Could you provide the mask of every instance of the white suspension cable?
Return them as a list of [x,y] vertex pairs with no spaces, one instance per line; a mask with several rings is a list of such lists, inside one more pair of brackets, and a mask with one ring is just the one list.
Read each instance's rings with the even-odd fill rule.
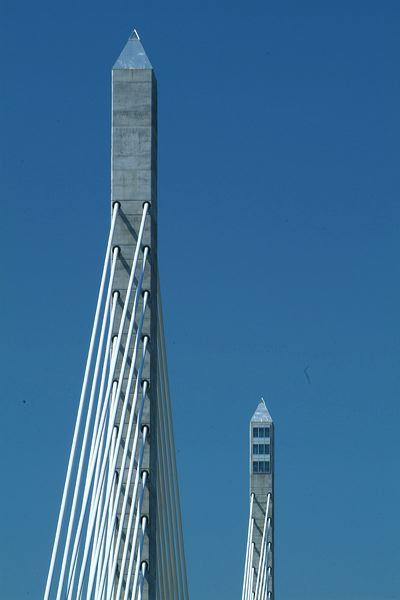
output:
[[[96,518],[94,531],[93,544],[99,539],[100,525],[102,519],[103,511],[109,514],[110,510],[110,505],[106,505],[105,501],[106,487],[108,485],[115,486],[116,473],[111,471],[111,460],[112,452],[115,446],[115,441],[117,433],[116,428],[111,428],[111,424],[109,424],[112,431],[112,438],[107,482],[103,479],[101,486],[100,497],[97,507],[94,502],[94,494],[92,494],[90,511],[89,516],[88,531],[91,527],[91,515],[92,511],[96,514]],[[96,462],[96,470],[93,486],[95,490],[99,484],[100,466],[104,454],[105,432],[103,429],[98,458]],[[99,559],[96,563],[92,553],[89,572],[89,576],[94,576],[94,573],[98,573],[104,561],[104,540],[102,539]],[[111,403],[115,400],[117,382],[114,382],[112,390]],[[86,536],[85,554],[89,549],[91,540]],[[97,575],[96,582],[96,591],[100,583]]]
[[[108,508],[104,505],[105,495],[105,489],[103,484],[101,492],[100,500],[98,509],[96,513],[96,520],[95,525],[94,540],[97,540],[99,532],[99,528],[101,519],[102,511]],[[94,573],[97,573],[104,561],[104,544],[102,544],[99,558],[98,565],[95,564],[93,560],[91,560],[89,574],[94,576]],[[96,581],[95,596],[97,595],[99,584],[99,578],[97,575]]]
[[186,570],[186,563],[184,551],[181,511],[179,490],[177,472],[176,457],[176,453],[174,441],[171,410],[171,402],[169,394],[169,386],[165,342],[160,283],[158,279],[158,310],[160,323],[161,355],[162,363],[164,366],[163,370],[164,386],[166,394],[166,423],[170,433],[169,438],[170,450],[169,455],[171,460],[172,472],[172,477],[174,492],[174,500],[175,508],[174,513],[178,534],[178,543],[179,555],[178,566],[180,569],[180,579],[183,590],[183,596],[184,600],[188,600],[189,598]]
[[269,568],[268,562],[269,558],[270,550],[271,546],[269,540],[270,535],[271,531],[271,518],[269,518],[267,523],[266,544],[264,567],[264,579],[262,589],[262,598],[267,597],[268,590]]
[[[136,290],[134,301],[134,305],[131,311],[131,318],[123,355],[121,370],[119,377],[115,403],[112,409],[112,413],[109,420],[114,423],[123,379],[123,368],[126,364],[129,351],[130,340],[132,336],[136,310],[143,280],[144,273],[148,249],[144,248],[143,263],[141,272]],[[110,375],[105,398],[109,398],[118,356],[130,295],[133,285],[135,264],[137,263],[137,258],[136,251],[142,241],[138,238],[136,250],[125,301],[116,343],[112,356]],[[74,565],[77,557],[77,551],[87,507],[88,498],[93,477],[94,465],[92,461],[88,468],[87,480],[90,485],[85,489],[76,533],[74,547],[72,553],[71,561]],[[111,433],[106,438],[105,452],[100,473],[100,485],[93,492],[95,495],[95,504],[98,504],[101,486],[105,472],[106,460],[109,453],[111,441]],[[98,429],[98,433],[93,452],[96,457],[99,447],[103,428],[107,411],[107,406],[105,402],[102,412]],[[84,567],[83,572],[81,566],[81,573],[86,571],[87,553],[83,558],[82,564]],[[141,235],[143,234],[144,220],[146,210],[144,210],[141,226]],[[78,581],[78,593],[82,588],[83,580]],[[109,499],[110,489],[107,489],[106,502]],[[92,534],[92,529],[89,533],[90,538]],[[116,446],[120,447],[118,441]],[[126,411],[126,402],[124,405]],[[136,337],[138,338],[139,330]]]
[[[137,485],[136,481],[139,481],[139,477],[148,430],[147,426],[143,427],[142,449],[136,471],[136,475],[129,516],[126,531],[126,535],[120,570],[121,575],[118,582],[116,597],[119,599],[122,589],[123,574],[125,571],[129,545],[129,541],[131,537],[133,524],[134,510],[137,494]],[[137,509],[137,526],[135,521],[131,554],[135,551],[135,539],[136,541],[138,523],[141,511],[147,477],[147,472],[143,472],[142,477],[142,486]],[[116,564],[118,555],[116,554],[112,562],[112,573],[115,573]],[[128,482],[126,488],[128,491],[131,484],[131,472],[128,476]],[[117,541],[119,549],[120,539],[120,535]],[[132,463],[134,462],[134,458],[132,455]],[[123,508],[124,517],[125,519],[125,512]]]
[[252,564],[254,551],[254,542],[251,541],[252,540],[254,524],[254,518],[252,518],[250,524],[250,531],[249,529],[250,536],[250,545],[247,566],[245,573],[245,581],[244,600],[247,598]]
[[249,594],[248,596],[249,600],[254,600],[255,596],[255,593],[251,590],[253,590],[254,580],[255,573],[255,569],[256,568],[252,567],[251,571],[249,589]]
[[[115,402],[110,412],[110,422],[114,421],[121,393],[125,368],[127,363],[129,351],[135,320],[136,311],[141,291],[148,253],[148,248],[146,247],[143,254],[143,263],[139,279],[134,298],[134,302],[131,311],[131,317],[122,360],[119,376]],[[117,338],[114,345],[113,350],[108,384],[105,398],[109,397],[110,390],[112,385],[119,352],[120,348],[123,328],[125,321],[132,288],[134,271],[132,271],[125,300],[124,307]],[[105,403],[103,407],[101,416],[93,451],[93,457],[97,456],[99,436],[100,436],[105,424],[105,419],[107,412],[107,404]],[[135,343],[135,348],[137,352],[139,336],[137,331]],[[107,452],[109,451],[110,435],[108,435],[106,444]],[[89,465],[89,480],[91,477],[92,469],[92,465]],[[140,240],[138,239],[138,246]]]
[[272,593],[269,588],[270,588],[269,582],[271,581],[272,577],[272,564],[273,563],[269,564],[268,563],[270,557],[272,561],[271,553],[272,555],[272,546],[271,539],[267,544],[267,576],[266,597],[268,598]]
[[[104,512],[102,516],[102,521],[100,525],[100,531],[98,541],[93,551],[93,560],[97,562],[100,549],[105,530],[105,521],[106,515]],[[82,592],[83,580],[85,574],[87,559],[87,555],[83,557],[80,576],[78,584],[78,592]],[[108,561],[107,559],[110,548],[106,546],[105,551],[105,560],[103,566],[104,572],[107,570],[104,567],[107,567]],[[116,513],[118,505],[117,499],[114,503],[113,513],[111,518],[112,522],[115,522]],[[87,598],[90,598],[93,585],[93,579],[90,579],[88,585]],[[118,479],[118,486],[115,494],[117,498],[120,494],[122,483],[122,477]],[[110,499],[111,486],[107,488],[105,503],[108,504]],[[117,452],[113,458],[112,465],[112,469],[115,470],[118,454]],[[100,590],[102,590],[104,585],[103,574],[99,586]],[[121,428],[118,435],[116,446],[120,447],[120,436]],[[147,386],[145,381],[143,388],[145,390]],[[92,532],[89,532],[90,537]]]
[[[113,424],[109,422],[107,431],[111,434],[111,442],[109,455],[106,454],[105,449],[105,441],[106,433],[103,428],[102,438],[96,462],[96,469],[93,484],[93,490],[97,490],[100,486],[100,500],[98,504],[95,503],[95,494],[92,492],[91,502],[91,506],[93,506],[93,512],[96,511],[96,516],[100,517],[96,521],[94,533],[94,540],[96,543],[99,537],[100,524],[103,510],[106,510],[108,514],[110,509],[110,504],[106,505],[105,502],[106,487],[115,485],[115,473],[111,467],[111,463],[116,442],[116,437],[119,429]],[[107,482],[104,476],[100,482],[100,473],[103,460],[108,464]],[[117,382],[114,381],[111,396],[111,406],[115,401]],[[96,562],[96,567],[99,565]]]
[[[138,412],[135,432],[132,444],[131,457],[132,457],[128,473],[128,478],[125,487],[125,493],[121,516],[124,520],[126,510],[127,502],[129,495],[129,488],[131,484],[138,441],[142,420],[144,403],[148,387],[148,381],[143,381],[142,397]],[[148,429],[146,425],[143,429],[142,444],[139,454],[138,465],[137,463],[136,474],[132,496],[132,506],[135,506],[138,489],[146,440]],[[114,575],[115,572],[119,548],[121,541],[122,531],[122,527],[119,528],[116,545],[117,550],[113,560],[111,570]],[[133,403],[128,428],[129,437],[127,436],[125,448],[128,449],[130,436],[134,418],[134,412],[135,406]],[[142,365],[144,364],[144,360],[148,338],[147,335],[144,340],[144,349]],[[124,469],[124,460],[125,456],[122,463],[121,469],[122,473]],[[116,513],[116,506],[112,518],[115,519]],[[135,405],[136,403],[137,392],[135,389]],[[141,366],[140,378],[141,378],[143,366]],[[117,496],[119,495],[121,488],[117,490]],[[121,479],[121,486],[122,488],[122,477]],[[99,585],[102,589],[102,584]]]
[[[121,472],[124,472],[129,446],[129,439],[132,427],[138,391],[138,385],[141,380],[148,341],[148,336],[144,336],[143,345],[143,355],[142,360],[136,380],[136,384],[134,398],[132,402],[132,407],[129,420],[128,430],[126,443],[124,449],[121,465]],[[133,457],[135,455],[141,419],[141,414],[143,410],[143,404],[148,384],[145,380],[143,384],[143,392],[141,406],[139,411],[140,415],[140,421],[138,416],[132,450]],[[143,325],[144,317],[146,311],[147,301],[149,295],[147,291],[144,293],[142,314],[137,331],[136,341],[140,339]],[[129,390],[127,390],[124,401],[121,414],[121,423],[124,423],[129,398],[128,396]],[[138,343],[135,342],[135,347],[133,352],[133,356],[131,364],[131,369],[133,372],[135,366],[137,349]],[[118,482],[116,494],[116,498],[119,498],[121,492],[123,480],[122,476]],[[116,444],[119,449],[121,443],[123,428],[120,427]],[[118,503],[116,500],[111,521],[115,523],[116,512]],[[94,551],[96,557],[98,552],[98,544]],[[103,586],[103,575],[102,576],[100,586],[101,590]],[[106,547],[106,555],[108,558],[109,546]],[[91,591],[92,583],[90,580],[88,589]],[[132,376],[130,373],[128,381],[132,381]],[[113,465],[117,460],[117,456],[114,457]]]
[[252,492],[250,499],[250,510],[249,515],[248,534],[247,538],[246,551],[245,564],[243,581],[242,594],[242,600],[245,600],[246,585],[247,579],[247,575],[249,567],[249,561],[251,542],[251,533],[253,520],[252,517],[254,495]]
[[[138,550],[136,552],[136,546],[138,538],[138,533],[140,520],[143,504],[145,488],[143,484],[136,514],[135,524],[131,544],[131,552],[129,558],[128,569],[125,586],[125,591],[123,595],[124,600],[129,598],[129,590],[131,586],[131,582],[134,564],[136,555],[136,567],[140,566],[144,536],[144,531],[143,534],[143,538],[139,540]],[[135,568],[134,579],[134,584],[132,588],[132,597],[135,597],[135,591],[137,584],[137,568]],[[117,591],[117,598],[122,598],[122,583],[121,578],[118,584],[119,595]],[[121,568],[121,574],[125,571],[125,565],[123,571]],[[147,475],[146,473],[145,485],[147,480]],[[143,524],[143,517],[142,519],[142,526]],[[147,517],[146,519],[146,526],[147,524]],[[146,436],[148,432],[146,431]]]
[[159,533],[159,537],[156,550],[157,554],[157,566],[158,564],[163,577],[157,577],[157,588],[158,597],[163,598],[171,597],[172,593],[172,586],[171,586],[169,569],[166,562],[166,557],[167,555],[165,538],[166,534],[165,512],[161,498],[161,492],[162,484],[159,477],[158,479],[157,496],[158,497],[157,508],[157,528]]
[[[249,565],[247,573],[246,583],[245,596],[245,600],[249,600],[251,598],[252,590],[252,571],[254,571],[253,562],[255,544],[252,542],[250,547],[249,560]],[[253,532],[254,520],[255,519],[253,519],[251,524]]]
[[[93,449],[94,439],[97,433],[99,419],[102,405],[106,375],[109,360],[115,348],[111,340],[115,314],[115,310],[111,317],[107,348],[111,349],[106,353],[103,368],[99,393],[99,400],[97,406],[95,421],[93,432],[90,456],[90,462],[95,462],[96,467],[93,484],[93,489],[96,490],[99,483],[100,467],[104,455],[105,435],[104,427],[101,433],[101,440],[97,456],[93,456]],[[97,542],[103,509],[109,514],[110,507],[105,505],[105,501],[106,485],[110,485],[110,478],[115,478],[115,473],[111,473],[111,468],[109,468],[107,484],[102,480],[99,503],[97,507],[94,502],[95,494],[92,492],[89,516],[89,531],[91,526],[92,513],[95,513],[96,517],[93,543]],[[99,560],[96,564],[92,558],[90,565],[89,576],[97,570],[96,583],[96,592],[99,585],[99,572],[104,560],[104,540],[102,542]],[[111,405],[115,400],[117,383],[114,380],[111,395]],[[112,436],[116,435],[111,423],[109,423],[108,431],[112,430]],[[115,301],[119,296],[119,292],[115,292]],[[90,486],[90,482],[87,480],[85,485]],[[87,537],[86,544],[91,544]],[[112,444],[116,442],[112,439]]]
[[142,600],[143,589],[147,568],[147,563],[144,561],[141,566],[141,570],[140,577],[138,595],[138,600]]
[[[103,346],[107,323],[109,316],[109,309],[117,258],[118,258],[119,248],[115,247],[112,254],[112,264],[102,322],[101,329],[96,358],[88,406],[84,432],[80,453],[79,462],[70,514],[59,583],[57,593],[57,600],[61,597],[64,576],[69,550],[74,520],[80,487],[83,468],[86,452],[87,443],[89,434],[95,395],[101,360],[103,353]],[[68,583],[68,589],[72,589],[75,576],[75,568],[73,564],[69,574]],[[115,309],[111,308],[111,314],[115,313]],[[114,308],[117,301],[113,301]]]
[[[130,275],[117,337],[113,349],[107,387],[103,402],[101,397],[98,402],[103,406],[96,433],[93,437],[91,456],[89,463],[87,475],[88,489],[89,491],[93,475],[93,462],[97,457],[102,433],[108,408],[107,400],[109,397],[111,390],[123,333],[135,277],[136,269],[147,215],[149,208],[149,203],[144,203],[143,212],[138,234],[138,237],[131,269]],[[139,283],[136,289],[134,304],[131,316],[131,322],[135,317],[135,313],[140,292],[141,283],[143,280],[145,262],[148,250],[144,254],[142,271]],[[86,511],[87,493],[84,497],[81,510]],[[130,340],[127,340],[124,356],[127,352]],[[111,435],[107,440],[107,451],[108,453]]]
[[[112,423],[108,423],[108,431],[111,431],[111,441],[110,454],[108,460],[108,464],[107,483],[104,477],[101,484],[100,500],[97,507],[95,528],[94,531],[93,544],[97,544],[100,536],[100,526],[104,510],[107,519],[110,514],[111,507],[113,500],[113,492],[111,492],[110,502],[106,505],[106,487],[110,485],[112,489],[115,488],[115,483],[117,475],[111,468],[111,463],[115,446],[117,433],[117,429]],[[96,572],[96,584],[95,597],[97,597],[100,583],[99,572],[105,560],[105,542],[103,536],[100,541],[100,551],[98,561],[95,561],[92,553],[90,562],[89,577],[93,577]],[[100,446],[99,456],[96,462],[96,472],[100,470],[100,466],[104,452],[102,451],[103,441]],[[111,406],[115,401],[117,383],[115,380],[112,387],[111,402]],[[93,486],[95,490],[99,484],[99,472],[94,480]],[[107,536],[112,536],[111,528],[107,530]],[[91,539],[86,535],[87,542],[90,546]],[[106,436],[103,428],[102,439]],[[94,504],[94,494],[92,494],[92,504]],[[89,522],[88,529],[90,531],[91,525]]]
[[[104,312],[94,369],[92,363],[94,348],[89,348],[90,360],[84,398],[91,375],[91,387],[84,432],[80,430],[83,411],[77,417],[75,448],[73,439],[70,457],[74,454],[69,479],[64,486],[67,492],[65,501],[60,510],[61,520],[60,531],[53,547],[54,557],[51,562],[48,577],[48,594],[43,600],[48,600],[60,545],[60,539],[71,484],[78,439],[82,438],[74,490],[62,558],[56,600],[94,600],[122,600],[123,571],[128,565],[128,578],[123,597],[133,600],[141,598],[148,565],[141,559],[148,518],[141,515],[147,472],[140,493],[139,486],[147,427],[143,427],[142,445],[138,452],[138,442],[148,382],[142,379],[148,337],[141,338],[145,310],[149,294],[146,290],[143,295],[143,313],[137,325],[136,318],[149,248],[144,246],[141,272],[136,281],[135,273],[138,262],[149,203],[145,203],[126,294],[113,351],[109,352],[113,328],[110,324],[104,352],[106,324],[114,321],[117,298],[112,292],[112,283],[119,248],[114,248],[108,292],[104,303],[104,284],[101,296]],[[161,537],[167,551],[162,557],[157,553],[159,561],[167,559],[165,573],[170,583],[170,593],[174,600],[188,600],[182,528],[170,399],[161,306],[157,336],[158,354],[157,387],[159,394],[159,430],[155,432],[160,450],[159,458],[164,480],[158,483],[167,508],[156,513],[163,515],[164,525]],[[136,420],[134,420],[140,382],[143,386],[143,393]],[[140,341],[143,341],[143,357],[138,368],[135,364]],[[253,580],[255,569],[248,564],[249,579]],[[97,314],[96,332],[92,334],[93,341],[97,340],[99,316]],[[130,404],[130,390],[135,379],[135,391]],[[161,595],[166,584],[156,581]],[[245,570],[249,557],[249,538],[246,553]],[[117,562],[120,567],[118,580],[116,576]],[[129,368],[127,386],[125,371]],[[100,387],[97,391],[101,365]],[[112,228],[116,227],[114,213]],[[128,494],[133,485],[132,498]],[[132,353],[131,342],[135,339]],[[265,591],[261,581],[260,590]],[[119,525],[116,529],[117,513]]]
[[[147,517],[142,517],[142,531],[139,540],[138,552],[136,553],[136,547],[138,535],[138,526],[142,509],[144,495],[147,479],[147,474],[145,471],[142,475],[142,486],[138,504],[135,522],[135,527],[131,543],[131,548],[128,566],[128,570],[125,585],[125,590],[123,595],[124,599],[129,597],[129,592],[133,569],[135,563],[134,559],[137,554],[136,564],[140,565],[140,560],[143,544],[145,531],[147,524]],[[125,564],[123,569],[121,568],[116,597],[122,600],[122,582],[126,564]],[[144,530],[143,529],[143,522],[144,518],[146,522]],[[134,588],[133,586],[131,597],[134,597]],[[129,540],[128,535],[126,544]]]
[[[115,478],[115,472],[112,472],[111,467],[112,454],[115,447],[117,431],[115,425],[109,421],[108,424],[107,433],[105,432],[105,428],[102,429],[100,446],[98,451],[97,456],[93,456],[93,462],[96,466],[94,479],[93,482],[93,490],[91,500],[91,511],[93,506],[95,506],[95,493],[101,482],[101,495],[100,505],[103,506],[105,499],[101,497],[105,496],[106,486],[109,485],[115,485],[110,481]],[[116,400],[117,380],[112,383],[111,400],[108,410],[110,414]],[[103,460],[105,460],[108,464],[107,484],[105,484],[105,479],[104,477],[100,483],[100,473]],[[94,535],[94,540],[96,543],[99,535],[99,530],[101,519],[101,512],[100,510],[100,517],[96,524]],[[105,441],[107,435],[111,436],[111,442],[109,455],[106,454],[105,449]],[[107,512],[109,512],[109,504],[106,508]],[[96,563],[96,568],[98,567],[98,563]],[[111,354],[115,351],[115,347]],[[99,514],[98,510],[96,514]]]
[[132,540],[131,552],[129,558],[128,572],[126,578],[125,590],[124,595],[124,600],[128,600],[129,597],[135,598],[135,588],[132,588],[132,593],[130,596],[131,578],[132,580],[133,567],[135,563],[135,556],[136,558],[136,564],[140,564],[141,556],[139,556],[139,552],[140,551],[136,552],[137,531],[136,531]]
[[[149,203],[146,202],[144,205],[142,218],[140,226],[132,265],[124,305],[117,337],[115,344],[115,352],[112,357],[107,390],[105,396],[107,399],[110,393],[111,387],[115,372],[125,324],[135,278],[136,268],[138,263],[139,251],[141,246],[146,218],[149,208]],[[145,247],[143,253],[143,261],[141,273],[135,293],[133,306],[131,310],[130,329],[133,328],[136,310],[141,290],[146,262],[149,249]],[[125,351],[123,357],[123,362],[120,369],[119,388],[122,386],[121,375],[123,380],[123,366],[126,362],[128,354],[128,349],[130,342],[129,333],[129,329],[125,345]],[[103,410],[100,420],[98,436],[100,435],[100,431],[104,425],[105,414]],[[117,403],[119,399],[119,395],[117,391]],[[95,450],[97,447],[97,439],[95,445]],[[133,331],[130,331],[131,336]],[[97,450],[93,453],[96,454]]]
[[268,598],[271,593],[268,588],[269,588],[269,583],[271,572],[271,566],[267,566],[266,575],[266,584],[264,590],[264,600],[268,600]]
[[[142,528],[140,534],[137,554],[136,565],[133,583],[132,588],[132,596],[135,597],[138,584],[140,569],[143,550],[144,541],[147,522],[147,517],[142,517]],[[129,587],[126,588],[129,589]]]
[[[102,487],[100,506],[96,507],[93,505],[93,501],[91,502],[89,514],[89,524],[95,519],[95,527],[97,522],[97,518],[102,508],[103,502],[103,489]],[[113,325],[113,319],[115,315],[115,311],[117,298],[113,293],[113,307],[111,311],[111,315],[109,327],[109,333],[106,348],[106,355],[107,353],[107,349],[109,346],[110,333]],[[69,577],[68,584],[68,588],[72,594],[75,580],[76,569],[73,569],[74,564],[70,563]],[[98,476],[99,460],[96,464],[95,480]],[[86,548],[90,542],[86,539],[85,544]],[[103,439],[102,437],[101,446],[103,445]],[[85,482],[85,486],[87,485]],[[79,546],[78,549],[79,552]]]
[[[95,442],[98,435],[103,437],[104,427],[99,435],[99,427],[100,416],[105,404],[105,411],[108,407],[108,398],[104,394],[104,390],[110,361],[112,360],[116,350],[114,339],[112,335],[114,328],[116,309],[111,315],[105,355],[104,358],[100,384],[98,395],[95,419],[92,435],[90,451],[89,464],[93,464],[94,461],[98,461],[99,453],[95,454],[94,451]],[[115,400],[116,387],[114,391],[114,380],[111,386],[111,403]],[[120,295],[119,291],[113,291],[113,299],[115,299],[115,309],[116,308],[118,299]],[[100,448],[102,448],[102,444],[100,444]],[[88,478],[86,480],[88,484]]]
[[267,496],[266,512],[265,513],[263,532],[259,562],[257,576],[255,594],[255,598],[258,600],[259,596],[259,590],[261,582],[265,551],[265,539],[267,528],[269,509],[271,495],[270,492]]
[[[103,366],[97,406],[90,453],[90,460],[94,461],[93,452],[93,439],[97,432],[98,421],[99,419],[104,388],[109,359],[112,353],[112,334],[114,326],[115,316],[119,292],[115,291],[113,294],[113,304],[110,319],[109,328],[106,345],[106,349]],[[99,506],[97,510],[93,503],[94,498],[92,494],[91,504],[89,514],[89,521],[96,515],[94,539],[97,540],[102,510],[107,510],[107,507],[104,507],[104,500],[105,490],[103,484],[102,488]],[[103,453],[105,438],[103,429],[100,445],[99,452],[96,460],[96,464],[93,487],[96,488],[98,484],[99,475],[101,460]],[[112,389],[112,400],[115,400],[116,384]],[[92,571],[99,566],[92,563],[90,568]],[[102,552],[100,558],[100,565],[102,561]],[[88,485],[87,481],[84,485]]]
[[[96,584],[97,593],[95,593],[95,597],[100,595],[103,599],[103,594],[101,588],[101,574],[105,564],[107,561],[106,549],[108,544],[112,547],[114,544],[114,524],[112,520],[113,503],[117,501],[115,497],[116,493],[117,478],[118,476],[115,471],[112,470],[112,464],[115,452],[118,452],[117,444],[118,428],[111,421],[108,428],[112,428],[112,442],[110,451],[108,480],[107,485],[110,485],[110,480],[113,479],[111,497],[107,509],[108,513],[107,520],[107,528],[105,536],[102,537],[100,543],[100,554],[103,553],[103,561],[98,564]],[[110,566],[108,560],[108,568],[106,584],[106,590],[112,593],[114,583]],[[116,392],[112,400],[112,406],[116,401]],[[93,543],[98,545],[99,535],[95,539]],[[92,557],[92,561],[95,557],[93,552]],[[126,393],[129,395],[129,388]],[[100,529],[101,520],[98,527]],[[120,423],[120,427],[124,427]],[[89,574],[89,581],[91,578]]]
[[[107,561],[106,549],[109,544],[112,548],[114,541],[114,524],[112,520],[113,503],[117,500],[115,499],[116,485],[116,480],[115,473],[111,470],[114,453],[118,451],[116,444],[118,428],[114,426],[110,456],[110,465],[108,477],[114,479],[112,483],[112,491],[110,501],[108,507],[108,512],[107,527],[105,539],[105,544],[101,543],[101,547],[104,546],[104,558],[102,563],[100,564],[97,572],[99,576],[98,579],[98,593],[101,592],[101,574],[105,564]],[[113,588],[113,577],[111,572],[111,568],[108,560],[107,584],[106,588],[111,595]],[[94,543],[98,544],[99,534],[98,536]],[[104,542],[104,535],[102,539]]]
[[[167,574],[169,577],[172,593],[179,600],[182,596],[182,589],[179,581],[177,572],[179,568],[178,563],[177,552],[175,549],[177,532],[174,531],[172,515],[173,511],[171,495],[171,491],[169,483],[171,476],[168,470],[166,442],[165,430],[167,426],[165,410],[165,394],[164,383],[161,372],[160,375],[158,385],[159,416],[158,439],[159,444],[158,449],[158,459],[163,477],[161,478],[159,490],[160,494],[159,500],[163,508],[163,512],[165,517],[164,530],[166,553],[166,561]],[[160,364],[162,360],[159,353]],[[159,369],[162,370],[162,364]]]
[[260,598],[263,600],[266,594],[267,577],[268,551],[268,541],[270,529],[271,520],[272,519],[268,518],[267,523],[267,529],[265,543],[264,557],[262,571],[262,577],[260,587]]
[[93,352],[97,331],[98,323],[103,297],[105,282],[108,269],[109,256],[119,207],[119,203],[114,203],[112,219],[103,268],[100,286],[92,330],[84,376],[81,392],[76,421],[68,464],[67,471],[62,497],[60,510],[58,518],[48,574],[44,595],[44,600],[48,600],[53,576],[56,557],[58,550],[62,524],[64,517],[66,503],[69,491],[69,488],[79,432],[87,386],[91,365]]
[[[61,569],[57,591],[56,600],[60,600],[62,592],[70,545],[75,516],[77,502],[80,488],[82,472],[85,459],[87,442],[90,428],[93,405],[101,357],[103,352],[103,346],[106,327],[109,315],[108,313],[110,302],[117,257],[119,252],[118,248],[114,248],[112,256],[112,264],[101,328],[100,339],[99,339],[94,371],[84,430],[83,439],[81,445],[78,468],[76,477],[71,510],[70,513],[64,550],[61,567]],[[68,583],[69,588],[74,576],[74,566]]]
[[266,594],[267,590],[268,580],[268,558],[270,547],[269,541],[269,536],[271,528],[271,518],[268,518],[267,525],[267,529],[265,542],[264,559],[262,574],[261,589],[260,598],[263,599]]

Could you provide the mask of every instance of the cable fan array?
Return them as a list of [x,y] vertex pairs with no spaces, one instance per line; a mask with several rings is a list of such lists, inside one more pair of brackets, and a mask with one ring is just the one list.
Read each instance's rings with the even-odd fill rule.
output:
[[271,494],[267,494],[267,499],[260,553],[257,568],[254,565],[254,556],[255,544],[253,540],[254,522],[253,512],[254,494],[252,493],[250,499],[250,511],[247,543],[242,595],[242,600],[269,600],[272,596],[272,592],[269,588],[271,573],[271,550],[272,544],[270,539],[271,535],[271,525],[270,508]]
[[[111,225],[75,427],[44,596],[44,600],[48,600],[51,594],[56,600],[89,599],[101,600],[141,598],[148,565],[142,558],[149,517],[142,512],[149,474],[142,465],[149,438],[149,424],[142,422],[149,382],[142,377],[149,351],[149,337],[143,334],[143,325],[149,302],[149,292],[143,289],[143,280],[150,249],[142,244],[143,234],[150,203],[144,203],[125,299],[122,305],[119,292],[113,285],[120,248],[111,246],[120,205],[114,203]],[[119,324],[116,320],[118,302],[120,306]]]

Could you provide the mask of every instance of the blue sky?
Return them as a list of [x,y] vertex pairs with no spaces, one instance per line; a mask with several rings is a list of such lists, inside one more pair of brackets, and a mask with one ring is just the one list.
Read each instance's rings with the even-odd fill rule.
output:
[[399,448],[400,342],[399,321],[400,181],[400,81],[399,4],[393,1],[281,2],[187,1],[151,2],[103,1],[35,2],[2,0],[0,11],[1,92],[0,97],[0,155],[1,343],[0,450],[2,489],[0,497],[0,597],[5,600],[40,599],[43,590],[75,416],[109,220],[110,162],[110,69],[135,26],[157,72],[159,94],[159,250],[191,600],[231,600],[240,596],[248,511],[248,422],[262,394],[276,423],[276,596],[281,600],[400,600]]

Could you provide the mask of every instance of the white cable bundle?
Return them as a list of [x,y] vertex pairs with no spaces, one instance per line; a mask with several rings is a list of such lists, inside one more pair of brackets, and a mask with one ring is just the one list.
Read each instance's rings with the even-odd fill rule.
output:
[[[141,598],[147,565],[141,558],[148,517],[140,518],[148,473],[141,470],[148,431],[147,425],[142,428],[142,415],[148,384],[142,377],[147,355],[149,338],[141,335],[150,293],[144,291],[141,314],[137,315],[149,249],[141,246],[149,204],[144,204],[128,285],[117,336],[112,338],[119,292],[112,289],[119,249],[111,247],[119,206],[117,202],[114,207],[80,399],[44,596],[44,600],[49,600],[51,591],[55,592],[55,600],[77,600],[82,599],[109,600],[116,598]],[[122,567],[117,589],[115,587],[117,563],[122,552]],[[128,564],[128,578],[122,591],[124,566]],[[122,524],[127,519],[126,540],[122,539]],[[116,380],[117,362],[122,354],[122,360]],[[120,474],[127,472],[126,478],[116,476],[117,463]],[[121,391],[128,371],[126,388],[123,397]],[[143,252],[140,269],[138,274],[139,252]],[[128,420],[127,428],[117,426],[117,422],[124,423]],[[120,509],[120,527],[117,527],[117,513]],[[123,348],[121,342],[127,327],[127,332]],[[143,348],[139,357],[140,344]],[[130,488],[133,492],[129,498]]]

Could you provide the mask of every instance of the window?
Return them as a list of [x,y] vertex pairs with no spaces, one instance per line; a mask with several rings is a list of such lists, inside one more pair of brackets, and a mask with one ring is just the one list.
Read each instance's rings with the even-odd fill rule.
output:
[[253,438],[266,438],[270,437],[270,428],[268,427],[254,427],[253,430]]
[[269,474],[270,472],[270,462],[268,461],[253,461],[253,473],[262,473]]
[[264,438],[268,438],[270,434],[270,428],[268,427],[261,427],[259,428],[258,429],[258,433],[257,437]]
[[266,455],[270,453],[270,445],[268,444],[253,444],[253,454]]
[[270,444],[253,444],[253,455],[268,455],[270,452]]

